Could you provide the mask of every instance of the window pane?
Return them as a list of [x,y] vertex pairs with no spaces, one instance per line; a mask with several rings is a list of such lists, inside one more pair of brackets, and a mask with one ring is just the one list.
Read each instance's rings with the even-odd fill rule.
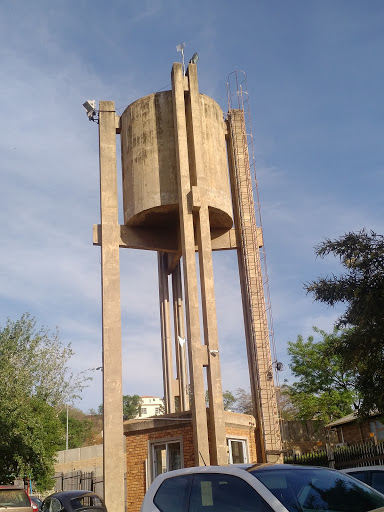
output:
[[369,476],[367,472],[365,471],[359,471],[357,472],[353,472],[349,473],[349,475],[367,484],[369,484]]
[[326,470],[306,468],[292,468],[278,471],[260,469],[250,472],[268,488],[283,504],[291,512],[296,512],[301,509],[305,510],[349,512],[365,512],[384,506],[384,497],[366,487],[361,483],[339,472]]
[[372,474],[372,481],[371,486],[375,489],[384,494],[384,471],[374,471],[370,474]]
[[164,444],[160,445],[155,445],[154,448],[154,468],[155,472],[154,477],[166,472],[167,471],[166,462],[166,446],[167,445]]
[[271,508],[248,483],[240,478],[231,475],[221,474],[207,474],[194,475],[191,494],[189,512],[272,512]]
[[158,509],[164,512],[179,512],[188,510],[188,501],[192,479],[192,475],[187,475],[166,479],[160,487],[154,498],[154,503]]
[[0,493],[0,506],[5,508],[20,507],[31,507],[30,502],[24,490],[18,489],[3,489]]
[[232,459],[232,463],[234,464],[243,463],[245,462],[244,451],[244,443],[245,442],[241,441],[230,440],[231,445]]
[[168,471],[173,470],[180,469],[181,467],[180,447],[180,443],[178,442],[174,442],[176,443],[169,443],[167,444],[168,450]]

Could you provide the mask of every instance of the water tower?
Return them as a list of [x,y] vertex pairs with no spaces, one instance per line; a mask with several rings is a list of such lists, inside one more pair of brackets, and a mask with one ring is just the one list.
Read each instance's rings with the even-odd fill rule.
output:
[[[257,457],[259,461],[276,461],[282,453],[275,392],[260,252],[263,245],[261,227],[256,224],[244,113],[242,107],[229,110],[226,121],[220,107],[213,99],[199,93],[196,64],[190,63],[185,74],[182,64],[174,63],[172,71],[172,90],[160,92],[139,99],[127,107],[120,117],[116,115],[114,102],[101,101],[99,107],[100,182],[101,200],[101,224],[94,227],[94,245],[101,245],[103,340],[104,454],[104,495],[109,508],[121,511],[124,503],[122,432],[122,389],[119,247],[153,250],[158,252],[158,266],[164,396],[166,413],[192,408],[195,459],[198,464],[227,464],[226,440],[223,416],[223,403],[212,262],[212,250],[237,250],[251,388],[256,422]],[[118,225],[116,153],[116,133],[121,135],[124,225]],[[209,417],[207,421],[205,381],[209,399]],[[173,351],[177,375],[173,375]],[[194,399],[189,404],[189,390]],[[172,290],[172,305],[169,290],[170,286]]]

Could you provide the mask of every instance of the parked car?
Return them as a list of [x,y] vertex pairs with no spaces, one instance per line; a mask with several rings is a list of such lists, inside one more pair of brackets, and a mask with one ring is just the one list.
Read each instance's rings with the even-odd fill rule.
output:
[[33,510],[35,511],[33,512],[41,512],[42,500],[41,500],[37,497],[33,495],[30,495],[30,498]]
[[244,465],[211,466],[188,468],[168,472],[158,476],[149,488],[142,503],[141,512],[285,512],[331,511],[336,512],[365,512],[377,509],[384,510],[384,496],[362,483],[336,470],[325,468],[304,466],[261,464],[242,464]]
[[31,502],[29,497],[23,488],[19,488],[11,485],[0,485],[0,509],[12,509],[12,512],[33,512]]
[[376,466],[371,466],[351,468],[341,470],[343,473],[348,474],[369,485],[383,494],[384,494],[384,466],[380,465],[374,465]]
[[71,490],[67,491],[63,491],[52,494],[45,498],[42,504],[42,512],[74,512],[81,509],[84,512],[107,512],[107,509],[101,497],[95,493],[84,490]]

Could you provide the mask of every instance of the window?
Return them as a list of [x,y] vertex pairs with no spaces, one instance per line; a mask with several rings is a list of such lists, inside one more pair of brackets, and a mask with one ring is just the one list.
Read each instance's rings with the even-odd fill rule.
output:
[[140,409],[140,415],[143,415],[147,414],[147,408],[143,407]]
[[188,502],[193,475],[185,475],[165,480],[158,490],[153,500],[156,507],[163,512],[180,512],[181,510],[186,511],[188,510]]
[[183,467],[181,453],[181,441],[169,441],[167,442],[152,443],[152,455],[153,469],[152,473],[153,479],[160,474],[164,473],[168,471],[179,469]]
[[[272,512],[271,508],[249,484],[240,478],[232,475],[207,473],[205,474],[194,474],[190,502],[189,512]],[[181,508],[178,510],[187,510]]]
[[228,463],[231,464],[248,463],[248,448],[246,439],[228,439]]
[[370,432],[371,432],[375,435],[377,440],[380,441],[384,440],[384,426],[382,422],[378,421],[373,421],[371,422],[370,423]]
[[156,407],[155,410],[155,415],[158,415],[160,411],[159,407]]
[[370,484],[373,488],[384,494],[384,471],[372,471],[372,480]]

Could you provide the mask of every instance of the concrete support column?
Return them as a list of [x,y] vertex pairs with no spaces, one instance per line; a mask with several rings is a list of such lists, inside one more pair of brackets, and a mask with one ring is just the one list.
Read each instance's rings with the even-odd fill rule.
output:
[[158,252],[159,297],[160,307],[161,332],[162,346],[163,381],[164,387],[164,398],[165,414],[175,412],[175,400],[173,384],[172,346],[172,340],[170,318],[169,292],[167,266],[168,262],[168,257],[167,253]]
[[173,307],[175,342],[177,376],[179,388],[180,411],[184,411],[189,410],[189,389],[187,368],[185,331],[184,320],[184,311],[182,291],[181,272],[180,263],[178,263],[172,274],[172,285]]
[[203,365],[206,361],[207,353],[201,343],[198,293],[195,254],[195,247],[193,217],[191,201],[191,184],[190,180],[184,93],[185,78],[183,75],[182,64],[174,63],[172,71],[172,83],[174,122],[177,165],[179,200],[180,233],[183,263],[184,284],[186,304],[186,322],[188,342],[190,376],[190,380],[194,403],[192,407],[192,415],[194,438],[194,448],[196,465],[210,465],[210,459],[207,424],[205,401],[205,393]]
[[220,363],[215,298],[209,214],[206,193],[206,181],[203,155],[200,101],[196,64],[189,64],[188,69],[189,95],[187,95],[186,107],[188,138],[190,161],[190,171],[192,190],[192,206],[195,213],[195,230],[199,260],[204,342],[208,349],[207,379],[209,402],[211,454],[211,463],[222,465],[228,462],[227,454]]
[[115,106],[113,101],[101,101],[99,105],[99,144],[100,178],[101,230],[102,235],[101,250],[102,312],[103,366],[103,449],[104,497],[108,510],[115,512],[125,512],[125,497],[124,476],[125,470],[123,424],[121,334],[120,285],[119,256],[120,227],[118,221],[117,177],[116,160],[116,135]]

